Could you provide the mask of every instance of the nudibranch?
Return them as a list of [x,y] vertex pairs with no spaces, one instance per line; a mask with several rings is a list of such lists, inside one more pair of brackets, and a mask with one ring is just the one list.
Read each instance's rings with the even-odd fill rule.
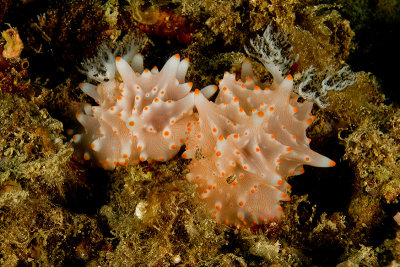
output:
[[72,138],[75,143],[81,143],[85,160],[93,159],[106,169],[114,169],[117,164],[123,165],[129,162],[136,162],[149,160],[165,161],[173,157],[184,143],[186,139],[187,124],[194,121],[193,109],[194,103],[193,93],[190,91],[193,83],[186,83],[185,78],[189,63],[188,57],[182,60],[178,54],[171,57],[160,71],[155,66],[152,70],[144,69],[142,56],[136,53],[137,45],[133,45],[129,52],[117,58],[109,50],[104,50],[101,57],[85,62],[84,67],[88,76],[93,79],[97,80],[100,84],[83,83],[79,85],[82,91],[94,99],[98,106],[83,104],[83,110],[78,110],[75,117],[84,126],[85,134],[75,134]]
[[293,79],[290,74],[279,83],[274,83],[268,87],[255,79],[249,60],[245,60],[242,66],[241,76],[242,80],[237,80],[234,74],[226,73],[219,83],[219,92],[214,103],[206,99],[213,93],[210,89],[195,92],[195,105],[199,114],[199,121],[194,123],[190,130],[193,134],[187,143],[187,149],[182,156],[186,158],[193,158],[189,166],[190,172],[187,176],[188,180],[197,185],[197,189],[201,198],[206,201],[208,210],[217,221],[236,226],[242,225],[263,223],[269,220],[280,218],[283,214],[279,201],[289,200],[287,193],[288,184],[284,181],[286,177],[304,173],[303,164],[320,167],[328,167],[336,165],[334,161],[311,150],[309,146],[310,140],[306,135],[306,129],[315,118],[311,113],[312,102],[298,102],[298,96],[293,94]]
[[[79,84],[82,91],[94,99],[98,105],[83,104],[75,115],[84,128],[86,133],[73,135],[73,142],[82,144],[84,160],[95,159],[104,169],[114,169],[116,165],[155,160],[166,161],[175,156],[182,146],[186,145],[182,158],[191,159],[187,179],[195,185],[200,196],[206,203],[207,209],[218,222],[238,227],[278,220],[284,213],[279,201],[289,201],[287,177],[302,174],[304,165],[323,167],[336,166],[334,161],[310,149],[310,140],[306,135],[306,130],[315,118],[311,113],[314,102],[321,106],[328,90],[343,89],[354,81],[354,77],[346,68],[327,77],[321,75],[322,91],[315,93],[312,88],[318,84],[313,78],[312,69],[301,74],[296,83],[289,71],[297,59],[290,57],[291,48],[285,35],[273,32],[269,25],[263,36],[251,41],[253,52],[246,51],[261,62],[273,77],[272,82],[261,82],[255,77],[250,60],[246,59],[242,65],[240,80],[233,74],[226,72],[217,86],[213,85],[191,91],[192,83],[184,82],[189,65],[188,59],[181,60],[179,55],[173,55],[159,72],[157,68],[150,70],[143,68],[143,57],[136,53],[139,43],[134,43],[124,54],[117,50],[113,53],[103,46],[98,57],[84,62],[84,71],[90,79],[97,81],[96,85],[89,83]],[[215,102],[208,100],[217,93]]]
[[[187,176],[188,180],[196,185],[199,195],[206,202],[207,210],[219,223],[240,227],[245,225],[260,224],[283,217],[284,212],[279,202],[291,200],[287,192],[290,186],[286,181],[287,177],[304,173],[303,164],[319,167],[333,167],[336,163],[330,159],[310,149],[309,144],[311,140],[306,135],[306,130],[315,118],[311,113],[313,102],[301,97],[296,93],[304,88],[296,88],[290,70],[297,58],[290,58],[291,47],[287,42],[287,37],[280,33],[274,33],[269,25],[263,36],[251,41],[253,52],[246,51],[260,61],[273,77],[272,83],[261,83],[255,76],[250,62],[247,58],[242,65],[241,79],[236,80],[236,75],[226,72],[219,84],[219,91],[214,102],[206,100],[217,91],[209,87],[195,91],[194,103],[200,118],[188,129],[190,136],[183,157],[192,159],[189,166],[190,172]],[[352,82],[346,81],[339,84],[344,86]],[[310,77],[303,77],[303,81],[308,81]],[[306,86],[307,82],[302,82],[299,86]],[[325,83],[331,78],[327,76]]]

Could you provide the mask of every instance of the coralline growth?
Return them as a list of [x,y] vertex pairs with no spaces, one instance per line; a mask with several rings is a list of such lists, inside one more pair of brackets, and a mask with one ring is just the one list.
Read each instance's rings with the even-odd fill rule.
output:
[[[207,209],[219,222],[237,226],[261,223],[281,217],[283,213],[278,201],[288,200],[286,177],[303,173],[303,164],[321,167],[335,166],[335,162],[309,149],[310,140],[306,135],[306,130],[315,117],[310,113],[314,102],[323,107],[327,90],[340,90],[354,82],[354,77],[346,67],[337,72],[330,71],[318,75],[321,85],[314,81],[313,67],[300,74],[295,83],[289,71],[297,58],[290,58],[291,47],[285,34],[274,32],[273,26],[268,26],[263,36],[251,41],[251,47],[246,49],[248,53],[260,60],[273,77],[273,82],[261,82],[255,77],[249,59],[242,64],[241,78],[237,80],[235,74],[226,73],[218,86],[212,85],[199,90],[191,91],[192,83],[185,83],[185,76],[189,66],[188,59],[180,60],[179,54],[171,57],[160,71],[155,67],[151,71],[143,68],[143,57],[135,54],[142,41],[133,42],[127,51],[117,50],[113,52],[103,46],[98,57],[84,62],[82,71],[99,84],[84,83],[80,85],[82,91],[92,97],[98,105],[83,104],[75,116],[85,129],[85,134],[75,134],[72,139],[76,143],[81,143],[85,160],[96,159],[103,168],[112,169],[116,166],[148,160],[164,161],[174,157],[182,146],[187,145],[182,157],[192,159],[187,179],[196,185],[201,198],[207,202]],[[219,87],[215,102],[207,100],[217,92]]]

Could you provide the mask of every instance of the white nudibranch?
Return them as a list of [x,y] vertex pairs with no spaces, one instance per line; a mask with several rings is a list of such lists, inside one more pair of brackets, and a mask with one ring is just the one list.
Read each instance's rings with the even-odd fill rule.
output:
[[[106,169],[114,169],[118,164],[122,165],[149,160],[166,161],[174,157],[184,144],[187,148],[181,157],[191,159],[187,179],[195,185],[200,196],[207,204],[207,210],[221,223],[239,227],[245,225],[257,224],[279,219],[284,213],[279,201],[290,201],[287,191],[290,185],[286,183],[286,177],[304,173],[303,165],[330,167],[335,165],[334,161],[309,149],[310,140],[306,135],[306,130],[315,118],[310,112],[314,104],[306,98],[300,101],[300,93],[309,81],[305,79],[297,89],[289,69],[296,59],[287,58],[292,50],[282,52],[280,47],[291,47],[286,44],[282,46],[273,38],[279,37],[280,42],[288,42],[284,35],[274,33],[269,26],[263,36],[251,41],[251,52],[246,48],[249,54],[257,58],[273,76],[273,83],[262,83],[255,77],[249,58],[243,61],[240,79],[236,79],[236,75],[226,72],[217,86],[213,85],[191,92],[193,84],[184,80],[189,67],[189,60],[180,58],[178,54],[171,57],[160,71],[155,67],[150,71],[143,66],[143,57],[136,53],[141,41],[132,43],[124,54],[118,49],[113,53],[103,46],[98,57],[83,62],[83,71],[97,84],[83,83],[79,85],[83,92],[90,96],[99,105],[82,104],[75,117],[84,127],[85,133],[74,135],[72,139],[82,150],[84,160],[94,160]],[[337,77],[324,80],[324,87],[347,86],[351,81],[342,81]],[[215,102],[208,100],[217,93]]]
[[123,165],[128,163],[149,160],[165,161],[175,156],[186,139],[187,124],[194,121],[193,110],[194,100],[190,90],[193,83],[184,83],[189,64],[188,58],[181,60],[178,54],[171,57],[160,71],[156,68],[151,71],[143,68],[143,58],[140,54],[136,54],[139,44],[132,45],[126,54],[118,56],[102,46],[100,54],[97,58],[85,61],[83,65],[88,77],[98,82],[97,84],[83,83],[79,85],[83,92],[92,97],[98,106],[85,105],[84,109],[78,111],[76,117],[85,129],[85,134],[77,135],[73,138],[75,143],[80,143],[85,159],[95,159],[99,165],[107,169],[114,169],[117,164]]

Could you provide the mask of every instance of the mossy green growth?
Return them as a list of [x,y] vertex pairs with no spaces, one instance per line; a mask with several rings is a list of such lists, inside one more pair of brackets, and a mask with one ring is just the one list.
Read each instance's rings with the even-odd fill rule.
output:
[[14,95],[0,93],[0,169],[0,266],[13,266],[35,264],[46,266],[52,265],[57,266],[63,265],[69,260],[76,262],[87,260],[103,241],[102,235],[97,225],[97,221],[87,215],[77,214],[68,210],[62,205],[66,203],[66,184],[76,184],[79,170],[70,160],[73,150],[63,140],[62,134],[63,128],[62,123],[51,117],[45,109],[40,109],[35,103],[34,99],[30,101]]
[[[339,141],[345,148],[344,160],[348,160],[354,172],[354,192],[349,209],[350,216],[357,220],[359,225],[365,225],[352,229],[358,231],[365,227],[369,228],[379,222],[375,220],[382,212],[381,200],[388,203],[396,202],[400,191],[400,167],[398,163],[400,156],[399,149],[400,145],[399,128],[400,130],[399,112],[395,107],[384,104],[384,95],[379,91],[379,87],[374,77],[369,74],[361,72],[357,74],[357,82],[343,91],[331,95],[331,105],[325,110],[330,113],[331,119],[327,122],[329,130],[337,132]],[[366,209],[371,211],[365,217]]]
[[[37,264],[43,266],[59,266],[64,265],[66,261],[73,259],[73,262],[77,262],[87,260],[101,244],[102,239],[102,235],[98,227],[96,220],[85,215],[80,215],[72,213],[43,199],[36,199],[29,195],[28,191],[9,191],[6,193],[0,193],[0,215],[1,219],[0,230],[0,266],[16,266],[32,264]],[[83,245],[85,249],[80,249]],[[10,201],[3,201],[6,199]]]
[[23,184],[31,193],[43,196],[43,190],[47,190],[49,195],[55,194],[51,190],[55,190],[62,196],[62,187],[65,179],[70,176],[71,170],[67,164],[74,150],[63,142],[63,127],[62,123],[52,118],[45,109],[41,109],[32,101],[9,94],[2,94],[0,97],[0,119],[2,123],[0,126],[0,151],[1,155],[0,168],[0,185],[11,179]]
[[225,242],[222,226],[218,226],[206,213],[192,185],[185,180],[186,166],[187,162],[181,160],[172,160],[165,163],[154,163],[150,164],[144,163],[139,166],[118,167],[111,176],[112,182],[112,189],[109,203],[102,207],[100,212],[106,219],[116,242],[116,246],[113,252],[102,251],[95,264],[130,265],[168,266],[179,263],[194,264],[210,261],[216,257],[220,248]]

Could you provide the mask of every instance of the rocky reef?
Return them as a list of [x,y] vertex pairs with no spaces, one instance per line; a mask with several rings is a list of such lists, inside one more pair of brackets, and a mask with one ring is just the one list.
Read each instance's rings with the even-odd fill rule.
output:
[[[66,2],[27,0],[10,1],[0,0],[0,161],[0,265],[9,266],[51,265],[97,266],[101,265],[158,266],[380,266],[400,264],[400,225],[392,218],[399,212],[400,176],[400,113],[393,84],[379,68],[361,64],[359,59],[375,49],[374,42],[366,43],[365,33],[374,25],[373,30],[385,32],[399,24],[400,3],[394,0],[364,1],[293,0],[241,1],[156,0],[142,1],[87,1],[79,0]],[[167,162],[142,162],[138,165],[118,166],[111,172],[74,158],[74,150],[65,129],[83,130],[74,117],[72,103],[91,101],[79,88],[78,84],[86,78],[77,68],[84,59],[95,55],[101,43],[113,48],[125,35],[134,33],[148,39],[141,49],[147,68],[157,65],[177,53],[191,59],[187,77],[198,88],[218,83],[225,71],[239,73],[250,40],[263,32],[270,23],[288,36],[293,56],[300,54],[290,73],[300,73],[312,67],[321,72],[329,67],[337,70],[348,63],[356,75],[356,82],[342,91],[329,91],[326,108],[313,107],[315,119],[307,130],[312,149],[336,161],[334,168],[320,169],[306,166],[302,175],[286,178],[290,186],[290,201],[280,202],[285,216],[280,220],[240,229],[218,224],[208,213],[193,185],[185,179],[190,161],[177,156]],[[271,75],[259,61],[252,59],[254,74],[263,81],[271,79]],[[399,52],[388,49],[386,56],[396,56]]]

